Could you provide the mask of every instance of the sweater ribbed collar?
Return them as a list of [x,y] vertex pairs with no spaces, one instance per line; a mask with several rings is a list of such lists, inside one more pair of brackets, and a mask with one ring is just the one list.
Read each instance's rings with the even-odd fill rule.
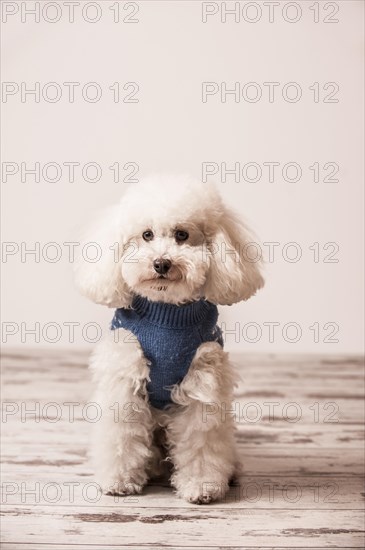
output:
[[159,302],[151,302],[146,298],[136,295],[132,302],[132,308],[136,313],[150,322],[168,328],[172,328],[177,329],[196,325],[206,316],[210,306],[208,302],[202,299],[188,304],[178,305]]

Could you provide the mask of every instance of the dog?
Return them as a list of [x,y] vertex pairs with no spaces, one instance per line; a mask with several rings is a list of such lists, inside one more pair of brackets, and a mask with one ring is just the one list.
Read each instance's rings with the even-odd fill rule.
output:
[[75,273],[77,286],[83,294],[95,302],[116,309],[108,334],[98,344],[91,357],[90,366],[97,386],[95,400],[101,408],[101,417],[96,426],[92,454],[96,472],[103,493],[113,495],[140,494],[148,480],[163,474],[170,464],[171,483],[179,497],[196,504],[205,504],[223,498],[240,465],[235,443],[233,415],[223,413],[231,408],[236,376],[223,347],[222,333],[217,325],[217,305],[230,305],[250,298],[264,285],[260,262],[250,260],[247,253],[251,237],[246,227],[232,210],[225,206],[215,184],[199,182],[188,176],[152,176],[128,187],[119,204],[108,209],[85,233],[82,243],[93,243],[100,252],[97,259],[88,260],[83,253],[77,261]]

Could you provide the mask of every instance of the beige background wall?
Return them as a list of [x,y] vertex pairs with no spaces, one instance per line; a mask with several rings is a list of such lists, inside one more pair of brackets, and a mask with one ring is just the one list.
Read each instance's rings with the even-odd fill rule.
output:
[[[3,258],[2,321],[3,342],[10,346],[88,346],[97,333],[90,322],[106,329],[113,312],[84,300],[73,288],[68,242],[77,240],[76,227],[100,207],[119,200],[126,175],[138,169],[135,178],[154,172],[189,172],[202,179],[202,165],[208,162],[223,195],[248,221],[260,236],[266,261],[266,288],[247,303],[221,309],[221,320],[239,335],[227,334],[227,348],[252,351],[327,353],[361,352],[363,330],[362,251],[363,157],[363,1],[350,0],[333,2],[237,2],[237,14],[224,16],[224,10],[234,8],[235,2],[162,1],[118,2],[39,2],[39,23],[29,11],[38,7],[36,2],[2,2],[3,65],[2,233],[6,254]],[[239,174],[222,177],[221,164],[241,169]],[[39,181],[26,170],[34,167],[39,162]],[[268,163],[278,163],[271,182]],[[39,246],[39,258],[24,252]],[[71,182],[70,163],[79,163]],[[113,181],[118,162],[121,181]],[[222,96],[224,86],[237,92]],[[269,332],[269,324],[276,322],[274,336]],[[39,87],[39,96],[25,92]],[[36,327],[37,337],[25,331]],[[61,255],[59,261],[51,262],[55,254]],[[70,338],[70,326],[74,326],[74,338]],[[202,97],[204,86],[211,94]],[[113,22],[119,7],[119,22]],[[74,23],[68,22],[74,9]],[[302,335],[294,342],[297,329]],[[73,86],[74,102],[69,100]],[[299,253],[298,262],[290,261]],[[102,96],[93,102],[96,92]]]

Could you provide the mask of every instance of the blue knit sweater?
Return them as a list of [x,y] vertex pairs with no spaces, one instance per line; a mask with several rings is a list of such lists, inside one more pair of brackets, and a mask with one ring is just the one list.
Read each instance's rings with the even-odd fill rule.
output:
[[181,382],[187,373],[193,358],[198,348],[202,343],[217,341],[223,348],[223,342],[221,330],[217,325],[218,313],[217,307],[204,299],[188,304],[179,306],[160,302],[152,302],[145,298],[136,295],[133,300],[131,309],[117,309],[111,324],[111,330],[122,328],[131,331],[137,338],[150,365],[150,381],[147,385],[150,403],[158,409],[162,409],[172,402],[170,386]]

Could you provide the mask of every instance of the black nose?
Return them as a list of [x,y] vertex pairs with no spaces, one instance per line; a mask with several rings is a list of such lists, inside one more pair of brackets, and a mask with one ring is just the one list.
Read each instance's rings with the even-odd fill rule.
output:
[[153,262],[153,266],[156,272],[162,275],[166,274],[169,270],[171,266],[171,261],[167,259],[157,259]]

